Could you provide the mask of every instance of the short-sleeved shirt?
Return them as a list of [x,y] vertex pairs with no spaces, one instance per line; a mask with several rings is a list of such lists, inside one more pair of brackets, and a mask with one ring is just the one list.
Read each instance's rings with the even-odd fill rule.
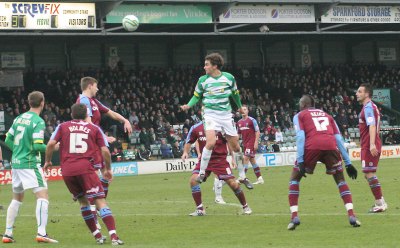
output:
[[335,134],[340,134],[340,133],[334,120],[330,115],[319,109],[309,108],[302,111],[295,115],[294,120],[294,124],[297,131],[304,130],[305,134],[305,150],[337,150],[337,146],[335,136]]
[[87,122],[76,120],[61,123],[55,130],[50,139],[60,142],[60,158],[62,174],[66,176],[72,176],[90,173],[94,171],[94,165],[96,161],[96,152],[102,147],[106,146],[107,142],[104,134],[98,126]]
[[[192,126],[190,130],[186,139],[186,143],[194,144],[197,140],[199,144],[200,151],[202,151],[206,144],[206,138],[204,130],[204,126],[202,122],[200,122],[197,124]],[[213,150],[212,154],[210,158],[210,164],[214,160],[226,159],[228,153],[227,146],[227,142],[225,138],[223,138],[222,134],[218,133],[216,137],[216,143]]]
[[359,127],[360,133],[361,149],[365,149],[369,150],[370,148],[370,139],[369,126],[371,125],[375,125],[376,127],[375,142],[375,146],[380,153],[381,149],[381,145],[382,147],[381,140],[379,135],[380,123],[379,125],[380,119],[380,113],[376,105],[371,101],[370,101],[364,105],[359,115]]
[[37,168],[37,164],[41,164],[41,157],[39,152],[33,149],[33,144],[44,144],[44,135],[45,123],[43,119],[37,114],[33,112],[28,111],[16,117],[12,125],[7,134],[13,141],[12,162],[12,169],[32,169]]
[[242,137],[242,143],[245,148],[250,147],[254,147],[256,135],[256,132],[259,132],[259,127],[256,120],[253,118],[249,116],[248,118],[244,119],[242,119],[237,122],[238,132]]
[[209,113],[209,112],[213,113],[228,112],[230,113],[232,109],[229,98],[233,93],[237,91],[237,87],[236,82],[234,76],[229,73],[225,72],[221,72],[221,76],[214,78],[209,75],[205,75],[199,78],[198,82],[197,82],[194,94],[196,96],[202,98],[202,102],[205,108],[205,114]]
[[90,98],[81,94],[80,94],[76,102],[76,103],[80,103],[86,105],[87,109],[88,116],[92,117],[91,118],[92,123],[98,126],[100,126],[101,116],[101,114],[107,113],[110,109],[108,108],[95,98]]

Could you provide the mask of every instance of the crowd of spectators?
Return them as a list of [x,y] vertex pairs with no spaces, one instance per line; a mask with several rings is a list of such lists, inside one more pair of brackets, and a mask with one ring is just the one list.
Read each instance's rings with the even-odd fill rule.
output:
[[[47,100],[42,116],[46,123],[45,137],[48,139],[58,124],[71,119],[70,114],[70,107],[76,100],[80,92],[80,77],[91,76],[99,80],[97,99],[129,120],[138,136],[135,143],[125,135],[120,124],[108,118],[102,119],[102,128],[118,139],[111,147],[114,160],[147,159],[151,158],[151,146],[157,144],[161,149],[160,157],[167,158],[179,157],[182,153],[183,144],[191,126],[201,120],[200,104],[187,112],[181,111],[179,106],[187,103],[193,94],[193,90],[198,78],[204,73],[202,67],[183,66],[169,69],[151,68],[134,70],[88,69],[77,69],[64,71],[53,69],[44,69],[34,72],[29,70],[24,73],[24,87],[3,89],[0,94],[0,111],[3,110],[12,118],[29,109],[26,99],[27,93],[33,90],[42,90]],[[250,115],[257,120],[261,131],[259,153],[275,150],[272,146],[284,142],[283,133],[293,129],[292,120],[298,109],[297,100],[304,94],[309,94],[315,97],[317,107],[322,109],[334,117],[343,133],[349,128],[355,128],[358,124],[358,114],[361,107],[355,99],[354,89],[361,83],[370,83],[374,86],[390,88],[400,91],[400,69],[389,68],[379,65],[355,65],[313,66],[306,70],[299,70],[286,66],[276,65],[263,68],[224,68],[236,77],[243,103],[248,105]],[[238,112],[234,113],[235,121],[241,118]],[[173,127],[180,123],[180,128]]]

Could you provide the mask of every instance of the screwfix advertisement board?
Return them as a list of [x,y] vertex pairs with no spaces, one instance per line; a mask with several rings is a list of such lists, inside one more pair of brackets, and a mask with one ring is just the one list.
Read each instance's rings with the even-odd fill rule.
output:
[[0,30],[4,29],[11,30],[22,30],[26,29],[35,30],[84,30],[96,28],[95,5],[94,3],[71,3],[49,2],[0,2]]

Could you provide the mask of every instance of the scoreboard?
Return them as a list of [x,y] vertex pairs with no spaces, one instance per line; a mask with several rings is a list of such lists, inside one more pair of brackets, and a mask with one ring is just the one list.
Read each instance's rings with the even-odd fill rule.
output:
[[26,29],[33,30],[75,30],[79,29],[84,30],[96,28],[95,3],[81,3],[41,2],[0,2],[0,30],[22,30]]

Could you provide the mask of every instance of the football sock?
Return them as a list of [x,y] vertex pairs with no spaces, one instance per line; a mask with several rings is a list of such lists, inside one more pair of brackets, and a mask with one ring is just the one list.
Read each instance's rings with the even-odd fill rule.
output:
[[352,197],[351,193],[347,184],[345,181],[341,181],[343,182],[339,182],[337,186],[338,186],[339,192],[349,216],[353,216],[354,214],[353,210]]
[[377,177],[378,176],[374,176],[372,177],[367,179],[372,192],[375,198],[375,200],[380,200],[382,197],[382,193],[381,186]]
[[105,208],[100,209],[100,215],[109,232],[111,239],[117,239],[115,221],[111,211],[108,207],[103,207]]
[[93,213],[92,214],[91,207],[89,206],[84,206],[86,207],[81,207],[81,214],[86,224],[91,232],[95,238],[101,238],[102,236],[99,230],[97,229],[96,224]]
[[225,181],[221,180],[217,179],[219,178],[215,178],[214,181],[214,187],[215,197],[217,198],[221,198],[222,196],[222,190],[223,182]]
[[253,169],[257,179],[258,178],[261,176],[261,171],[259,166],[255,163],[256,164],[252,164]]
[[243,159],[242,152],[235,152],[233,155],[233,159],[235,160],[238,170],[239,178],[241,179],[245,179],[246,177],[245,169],[243,164],[242,159]]
[[[90,208],[94,217],[95,222],[96,224],[98,223],[97,214],[97,210],[96,205],[95,205],[91,203],[90,206]],[[92,198],[91,197],[92,200],[89,200],[89,202],[93,202],[91,201],[94,199]]]
[[21,205],[23,203],[16,200],[12,200],[8,208],[7,212],[6,225],[6,229],[5,234],[11,236],[12,236],[13,232],[13,228],[15,221],[16,218],[18,214],[19,208]]
[[297,217],[298,210],[298,206],[299,192],[300,191],[299,186],[299,182],[295,180],[291,180],[289,183],[289,193],[288,195],[290,208],[291,214],[291,218]]
[[37,198],[36,212],[36,216],[38,228],[38,234],[45,236],[47,234],[46,232],[46,228],[48,220],[48,209],[49,201],[45,199],[41,198],[39,198],[38,200]]
[[109,181],[105,179],[101,178],[100,180],[103,188],[104,190],[105,198],[107,198],[108,191],[109,185]]
[[205,174],[205,170],[207,169],[208,165],[212,152],[212,150],[209,150],[205,147],[204,147],[202,152],[201,157],[200,169],[199,174]]
[[248,167],[248,164],[246,164],[245,163],[244,168],[245,173],[247,173],[249,165]]
[[247,202],[246,201],[245,196],[241,188],[239,186],[238,188],[233,190],[236,196],[243,207],[246,207],[247,206]]
[[202,199],[200,185],[196,185],[191,187],[192,192],[192,196],[195,202],[195,204],[197,208],[198,209],[203,210]]

